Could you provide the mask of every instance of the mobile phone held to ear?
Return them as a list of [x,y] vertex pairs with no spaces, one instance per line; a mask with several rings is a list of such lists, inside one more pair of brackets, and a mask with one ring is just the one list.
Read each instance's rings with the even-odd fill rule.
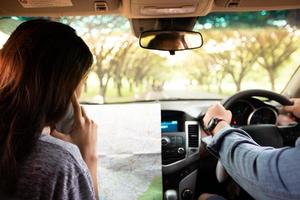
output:
[[56,129],[57,131],[65,134],[69,134],[71,131],[73,125],[74,119],[74,109],[72,103],[70,103],[66,112],[62,119],[56,124]]

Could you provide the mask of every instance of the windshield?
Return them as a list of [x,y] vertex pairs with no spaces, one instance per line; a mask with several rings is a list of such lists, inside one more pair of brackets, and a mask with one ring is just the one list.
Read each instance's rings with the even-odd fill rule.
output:
[[[174,99],[220,99],[246,89],[267,89],[280,93],[300,63],[300,26],[299,22],[300,10],[292,10],[290,11],[268,11],[237,13],[214,13],[204,17],[199,17],[193,31],[200,31],[204,39],[204,44],[202,48],[193,50],[178,51],[173,56],[168,52],[142,49],[138,45],[138,40],[132,33],[129,20],[119,16],[88,16],[62,17],[53,19],[71,25],[89,46],[94,56],[94,63],[85,84],[81,98],[81,102],[96,103],[131,102],[136,101]],[[4,44],[10,34],[18,24],[31,18],[15,17],[6,17],[0,19],[0,47]]]

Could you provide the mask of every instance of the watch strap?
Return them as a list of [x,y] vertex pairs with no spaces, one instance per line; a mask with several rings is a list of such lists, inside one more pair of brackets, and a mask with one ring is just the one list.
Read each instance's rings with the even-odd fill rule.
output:
[[204,128],[205,131],[211,135],[213,135],[212,133],[215,128],[219,123],[219,122],[224,121],[226,121],[222,118],[214,117],[213,118],[212,117],[208,123],[207,127]]

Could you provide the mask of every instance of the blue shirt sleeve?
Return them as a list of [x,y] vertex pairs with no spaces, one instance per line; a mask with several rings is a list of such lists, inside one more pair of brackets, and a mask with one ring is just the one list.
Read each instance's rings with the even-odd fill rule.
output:
[[224,167],[234,180],[254,198],[266,200],[271,199],[300,199],[300,140],[298,139],[295,147],[288,147],[276,149],[272,147],[263,147],[258,145],[247,133],[242,130],[227,127],[223,129],[217,134],[214,137],[211,143],[207,146],[210,151],[219,158]]

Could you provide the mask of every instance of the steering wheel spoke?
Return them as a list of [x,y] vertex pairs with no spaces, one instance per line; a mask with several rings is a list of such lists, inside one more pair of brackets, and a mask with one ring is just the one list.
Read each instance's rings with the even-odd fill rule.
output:
[[277,148],[283,147],[284,144],[282,136],[280,133],[280,129],[275,125],[263,124],[260,124],[256,125],[249,125],[241,127],[240,128],[247,132],[252,138],[255,141],[260,145],[263,146],[271,146]]

